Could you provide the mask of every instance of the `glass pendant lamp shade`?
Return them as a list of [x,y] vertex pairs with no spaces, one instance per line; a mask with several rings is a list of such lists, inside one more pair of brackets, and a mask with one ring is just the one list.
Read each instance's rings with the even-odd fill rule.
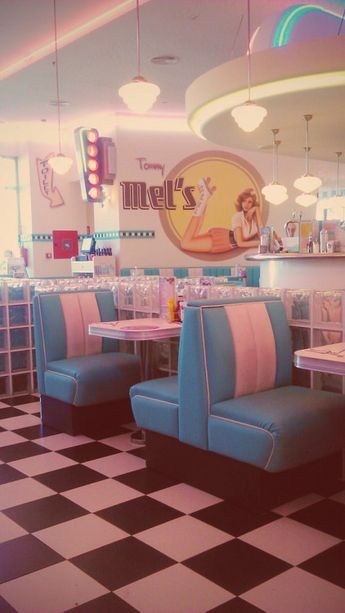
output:
[[255,130],[260,125],[267,114],[267,110],[263,107],[251,101],[251,60],[250,37],[250,0],[247,0],[247,75],[248,99],[244,104],[237,106],[232,109],[231,114],[239,127],[244,131],[249,133]]
[[267,114],[267,110],[263,107],[256,104],[250,100],[248,100],[242,105],[237,106],[232,109],[231,114],[240,128],[246,132],[251,132],[255,130],[261,123]]
[[302,193],[296,197],[295,202],[301,206],[305,207],[309,207],[317,202],[317,196],[313,194],[307,193]]
[[137,113],[143,113],[148,111],[152,107],[160,93],[160,89],[157,85],[147,81],[145,78],[139,75],[135,77],[128,83],[120,87],[119,91],[119,95],[130,110]]
[[337,160],[336,186],[336,193],[334,196],[327,198],[327,208],[332,210],[333,218],[337,218],[343,220],[345,215],[345,196],[340,194],[339,181],[340,157],[342,156],[342,152],[336,152]]
[[49,158],[48,162],[49,166],[53,169],[54,172],[61,175],[66,174],[70,169],[74,161],[70,158],[61,153],[58,154]]
[[309,115],[303,115],[306,123],[306,140],[304,149],[305,151],[305,162],[306,168],[305,173],[294,181],[294,187],[305,194],[309,194],[317,189],[323,184],[320,178],[311,174],[309,171],[309,153],[311,149],[308,142],[308,126],[309,122],[312,118],[312,115],[308,114]]
[[261,191],[265,198],[268,202],[274,205],[280,205],[288,199],[288,195],[286,187],[276,182],[272,182],[264,187]]
[[294,187],[299,190],[305,193],[305,194],[309,194],[319,188],[322,184],[321,179],[313,175],[309,174],[305,174],[294,181]]
[[146,80],[141,74],[140,41],[140,30],[139,7],[139,0],[136,0],[136,14],[137,36],[137,75],[128,83],[120,87],[118,93],[130,111],[137,113],[144,113],[151,109],[160,93],[160,88],[156,85]]
[[278,146],[280,145],[281,141],[276,140],[276,136],[279,132],[279,129],[272,129],[273,137],[273,178],[272,182],[264,186],[261,191],[265,198],[268,202],[274,205],[279,205],[286,201],[288,198],[287,188],[283,185],[279,183],[278,178]]

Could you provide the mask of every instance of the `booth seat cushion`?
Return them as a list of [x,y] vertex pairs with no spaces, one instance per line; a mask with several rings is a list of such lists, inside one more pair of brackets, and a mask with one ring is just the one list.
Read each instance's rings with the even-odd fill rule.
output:
[[129,387],[140,379],[140,363],[137,356],[119,352],[111,352],[63,359],[48,362],[44,377],[45,391],[46,395],[80,407],[109,402],[127,398]]
[[210,450],[256,466],[271,472],[279,472],[302,465],[337,451],[344,445],[345,435],[344,403],[343,395],[291,385],[272,389],[212,404],[208,424],[209,446]]
[[178,422],[178,380],[177,376],[172,376],[141,382],[131,387],[130,393],[132,409],[137,425],[141,428],[147,429],[174,437],[178,438],[179,433]]

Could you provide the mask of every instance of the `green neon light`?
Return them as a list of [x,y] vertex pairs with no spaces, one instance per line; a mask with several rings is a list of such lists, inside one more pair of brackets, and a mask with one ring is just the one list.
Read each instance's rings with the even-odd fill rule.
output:
[[316,11],[339,18],[342,18],[338,13],[315,5],[297,5],[286,10],[278,23],[272,42],[272,47],[280,47],[288,44],[292,31],[297,21],[307,13],[309,12]]

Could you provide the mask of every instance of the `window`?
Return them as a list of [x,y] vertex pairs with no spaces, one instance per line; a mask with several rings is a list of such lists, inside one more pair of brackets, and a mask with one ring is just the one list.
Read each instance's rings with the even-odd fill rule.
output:
[[6,157],[0,156],[0,248],[0,260],[2,260],[5,251],[10,250],[15,256],[19,256],[19,249],[18,238],[19,230],[18,183],[17,158],[13,157]]

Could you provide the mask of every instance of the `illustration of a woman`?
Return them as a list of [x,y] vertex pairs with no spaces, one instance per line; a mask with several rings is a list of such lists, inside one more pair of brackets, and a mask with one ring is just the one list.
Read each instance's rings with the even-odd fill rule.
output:
[[215,227],[210,229],[204,233],[200,233],[203,223],[207,205],[209,200],[217,188],[211,185],[211,179],[209,178],[202,178],[198,183],[200,198],[193,212],[191,219],[181,240],[181,249],[188,251],[210,253],[223,253],[232,250],[237,247],[250,248],[258,247],[260,240],[260,231],[263,225],[259,206],[256,195],[254,190],[250,188],[246,189],[238,195],[235,205],[237,211],[232,218],[232,229]]

